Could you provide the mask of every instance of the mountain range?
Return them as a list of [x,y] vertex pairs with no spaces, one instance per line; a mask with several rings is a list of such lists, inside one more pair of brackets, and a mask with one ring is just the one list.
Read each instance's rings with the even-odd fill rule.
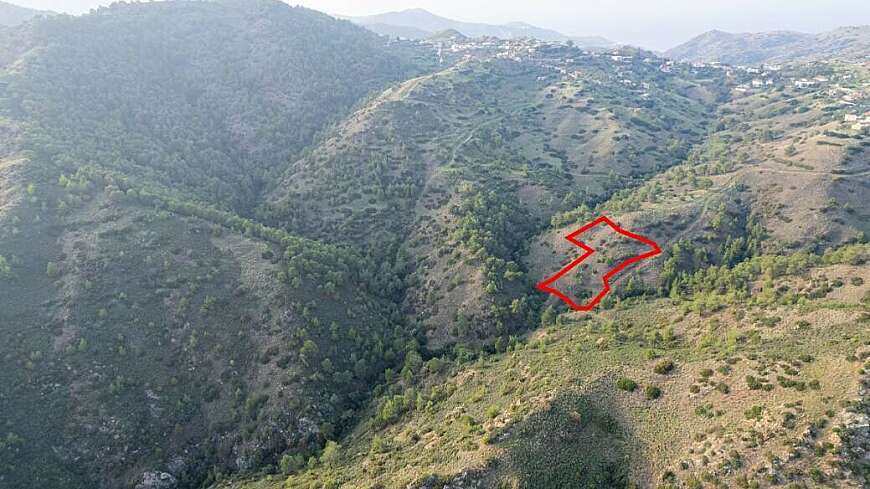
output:
[[789,31],[781,31],[733,34],[716,30],[702,34],[665,52],[665,55],[673,59],[705,62],[716,61],[736,65],[745,65],[802,61],[817,61],[837,59],[848,61],[865,61],[870,53],[870,26],[843,27],[832,31],[817,34],[811,34]]
[[435,15],[423,9],[410,9],[402,11],[357,17],[342,17],[383,35],[413,39],[424,39],[439,32],[447,30],[455,30],[469,37],[481,37],[488,36],[506,39],[523,38],[533,38],[556,42],[573,41],[581,46],[592,47],[602,47],[613,46],[613,42],[599,36],[589,36],[583,37],[566,35],[549,29],[540,28],[523,22],[516,22],[499,25],[463,22]]
[[[469,46],[462,30],[440,30],[440,46],[386,38],[353,23],[276,0],[119,2],[89,14],[49,16],[0,30],[0,388],[0,488],[57,487],[76,489],[329,489],[794,487],[860,489],[870,473],[870,374],[870,209],[869,66],[842,62],[788,63],[766,75],[676,63],[643,49],[620,47],[605,54],[564,43],[492,39]],[[583,254],[566,236],[602,216],[657,243],[663,252],[614,276],[608,293],[594,310],[578,312],[535,286]],[[604,225],[582,235],[592,254],[554,285],[580,304],[600,293],[610,270],[648,250]]]

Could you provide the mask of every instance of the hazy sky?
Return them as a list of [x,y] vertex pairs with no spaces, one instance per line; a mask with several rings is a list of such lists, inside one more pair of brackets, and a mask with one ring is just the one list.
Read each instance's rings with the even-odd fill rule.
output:
[[[363,15],[410,8],[424,8],[436,14],[459,20],[494,23],[522,21],[573,35],[602,35],[616,41],[656,49],[664,49],[680,43],[695,35],[711,29],[739,32],[770,30],[796,30],[808,32],[818,32],[845,25],[870,24],[870,0],[581,0],[287,0],[292,4],[300,4],[332,14]],[[7,0],[21,5],[71,13],[82,13],[95,6],[109,4],[110,0]]]

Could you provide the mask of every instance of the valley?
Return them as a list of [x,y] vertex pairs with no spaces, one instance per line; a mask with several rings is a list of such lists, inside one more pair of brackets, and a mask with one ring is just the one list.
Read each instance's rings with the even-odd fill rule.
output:
[[[870,353],[870,211],[866,198],[870,185],[870,64],[854,57],[740,62],[672,59],[635,47],[590,48],[571,41],[441,35],[421,40],[389,38],[312,10],[272,0],[118,3],[81,16],[53,15],[0,30],[0,335],[0,487],[131,488],[141,489],[686,487],[864,487],[868,479],[867,390]],[[617,275],[600,307],[578,313],[534,286],[579,255],[565,235],[601,215],[660,244],[664,252]],[[601,227],[587,237],[601,252],[564,281],[571,297],[592,297],[603,273],[638,250]],[[849,52],[866,52],[867,42],[849,37]]]

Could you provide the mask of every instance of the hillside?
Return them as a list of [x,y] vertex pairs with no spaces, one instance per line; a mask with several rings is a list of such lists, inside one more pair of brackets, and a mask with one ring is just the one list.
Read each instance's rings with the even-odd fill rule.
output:
[[[9,60],[9,67],[19,60],[28,60],[24,70],[8,71],[5,110],[9,118],[36,122],[52,145],[33,148],[40,159],[54,160],[72,174],[84,163],[139,179],[139,185],[166,192],[181,191],[187,196],[239,212],[251,207],[272,173],[313,140],[318,132],[371,92],[416,73],[413,60],[383,50],[383,41],[367,31],[310,10],[284,7],[270,0],[251,2],[172,2],[148,7],[120,4],[84,17],[58,17],[6,35],[10,43],[16,39],[17,58]],[[65,80],[59,87],[52,84],[57,79]],[[30,53],[39,53],[32,63]]]
[[37,16],[53,15],[52,12],[36,10],[19,6],[9,3],[0,1],[0,26],[16,26],[26,22]]
[[376,35],[323,14],[270,1],[233,2],[121,4],[81,17],[58,16],[2,32],[5,63],[0,77],[3,140],[0,179],[0,327],[7,340],[2,348],[0,478],[4,487],[132,487],[153,469],[170,470],[183,487],[193,487],[220,474],[251,470],[291,447],[312,454],[347,424],[373,384],[413,346],[413,333],[399,327],[394,301],[380,282],[393,280],[365,255],[296,237],[245,218],[270,178],[332,121],[375,90],[418,72],[428,55],[399,47],[389,51]]
[[700,35],[665,52],[666,56],[672,59],[705,62],[715,61],[735,65],[756,65],[764,63],[782,63],[800,61],[825,61],[836,59],[847,61],[859,61],[865,59],[870,49],[870,26],[842,27],[829,32],[813,34],[785,31],[734,34],[715,30]]
[[[866,135],[852,132],[844,121],[832,113],[839,102],[838,92],[803,91],[788,86],[748,93],[735,92],[733,100],[718,107],[719,118],[708,137],[688,155],[686,161],[650,179],[637,189],[625,190],[594,210],[619,218],[619,222],[659,242],[667,242],[685,256],[682,267],[732,265],[756,253],[790,253],[802,250],[821,252],[833,246],[863,240],[870,232],[870,220],[862,198],[870,185]],[[557,270],[576,251],[559,237],[569,233],[577,218],[594,214],[587,206],[555,217],[551,228],[531,247],[530,258],[539,272],[536,281]],[[670,260],[665,254],[636,268],[646,283],[657,280],[660,288],[676,277],[654,277]],[[854,87],[860,87],[867,70],[845,69],[826,73],[851,84],[853,76],[862,73]],[[591,265],[589,279],[599,275],[606,264]],[[588,289],[591,284],[578,281],[577,290]]]
[[750,300],[736,300],[712,310],[697,309],[698,297],[623,304],[611,310],[588,314],[562,313],[533,333],[505,344],[494,353],[454,361],[429,360],[414,381],[397,382],[371,410],[370,418],[313,469],[218,484],[221,489],[252,489],[334,487],[430,488],[435,487],[551,488],[698,487],[774,487],[796,483],[803,487],[863,488],[867,465],[861,455],[868,445],[861,426],[867,419],[868,298],[864,284],[867,279],[867,246],[837,256],[780,258],[765,257],[755,277],[788,261],[793,272],[750,285],[766,291]]
[[[425,255],[412,283],[438,291],[420,302],[437,310],[467,311],[481,285],[452,278],[473,276],[461,236],[465,229],[496,218],[491,240],[483,239],[483,255],[510,236],[532,236],[517,265],[533,283],[576,256],[577,250],[563,244],[562,235],[602,212],[668,246],[664,255],[617,279],[617,292],[590,314],[568,312],[552,297],[541,314],[512,329],[484,328],[484,317],[456,318],[456,347],[426,361],[388,385],[353,432],[301,469],[288,458],[261,476],[229,481],[216,487],[239,489],[335,487],[431,488],[436,487],[778,487],[863,487],[869,468],[861,454],[870,446],[863,427],[867,418],[868,272],[866,243],[870,216],[862,196],[869,190],[866,135],[853,131],[839,114],[839,91],[793,89],[782,84],[748,93],[734,90],[720,96],[701,142],[637,186],[610,193],[595,171],[561,176],[574,187],[601,188],[577,208],[541,206],[556,180],[529,186],[546,166],[527,165],[521,177],[510,186],[509,158],[482,172],[482,161],[497,160],[492,146],[522,155],[516,142],[503,136],[497,145],[485,146],[484,128],[504,126],[512,119],[496,114],[462,142],[467,161],[447,160],[460,182],[485,181],[496,195],[481,194],[468,185],[454,198],[442,179],[434,198],[423,200],[425,210],[456,202],[451,209],[423,221],[434,229],[413,240],[406,254],[411,257],[442,239],[451,251]],[[394,104],[415,100],[417,121],[441,121],[437,109],[456,111],[448,104],[425,110],[426,95],[439,80],[438,100],[459,99],[458,107],[470,107],[459,82],[473,81],[482,67],[462,65],[384,94]],[[611,83],[594,83],[593,67],[600,63],[604,73],[616,67],[599,60],[573,58],[586,76],[576,83],[612,92],[613,98],[631,104]],[[868,74],[860,68],[833,65],[824,74],[859,91]],[[706,82],[708,93],[692,85],[699,109],[716,98],[715,70],[699,70],[695,83]],[[519,118],[527,125],[551,120],[557,126],[595,128],[595,119],[572,125],[546,109],[540,117]],[[381,99],[351,120],[357,131],[389,109]],[[448,314],[437,316],[426,340],[431,348],[443,343]],[[620,245],[603,236],[611,247],[588,271],[590,276],[619,255]],[[575,143],[568,155],[597,156],[602,144]],[[816,67],[791,67],[781,78],[808,76]],[[394,133],[410,149],[423,135]],[[509,295],[511,288],[495,280],[495,297]],[[592,101],[620,109],[598,91]],[[689,109],[691,102],[670,100],[665,106]],[[524,228],[519,214],[543,220]],[[688,73],[654,81],[687,82]],[[476,351],[468,341],[493,336]],[[579,280],[575,292],[581,295],[591,283]],[[643,81],[644,69],[636,65],[631,72]],[[507,84],[507,93],[520,94],[518,86]],[[607,165],[619,170],[618,159],[607,159]],[[443,232],[460,225],[462,233]],[[556,86],[573,87],[564,78]],[[635,127],[628,141],[641,135]]]
[[604,47],[614,45],[611,41],[597,36],[577,37],[519,22],[497,25],[456,21],[445,17],[438,16],[422,9],[407,10],[360,17],[345,17],[349,20],[383,35],[413,39],[423,39],[441,31],[455,30],[471,37],[496,37],[504,39],[523,38],[533,38],[547,41],[562,42],[571,40],[579,45],[589,47]]
[[[494,332],[503,335],[523,325],[535,306],[524,277],[528,271],[520,259],[534,233],[548,223],[555,212],[571,209],[576,202],[601,200],[618,188],[671,165],[691,143],[700,141],[710,101],[719,86],[714,82],[664,76],[654,67],[640,63],[633,67],[633,87],[618,81],[619,66],[567,47],[543,55],[574,58],[567,69],[578,76],[566,79],[535,63],[521,64],[497,60],[467,61],[392,88],[344,121],[305,157],[291,165],[263,212],[269,223],[312,238],[341,242],[350,238],[357,247],[372,246],[372,253],[390,261],[399,253],[397,264],[405,270],[410,287],[405,296],[405,310],[429,331],[430,349],[453,345],[458,340],[489,340]],[[641,96],[644,83],[657,94],[648,98]],[[361,167],[341,163],[363,161]]]
[[[868,475],[867,396],[870,234],[867,66],[849,63],[790,64],[762,73],[671,62],[648,51],[625,48],[603,53],[560,42],[472,37],[474,32],[438,29],[437,42],[387,40],[352,23],[275,0],[176,1],[116,4],[82,16],[52,16],[0,31],[0,336],[0,487],[175,489],[352,488],[408,489],[600,487],[861,487]],[[601,214],[660,243],[663,253],[614,277],[612,293],[591,313],[577,313],[534,286],[580,254],[564,236]],[[600,227],[586,235],[596,254],[559,286],[578,301],[595,295],[606,272],[639,250],[636,244]]]

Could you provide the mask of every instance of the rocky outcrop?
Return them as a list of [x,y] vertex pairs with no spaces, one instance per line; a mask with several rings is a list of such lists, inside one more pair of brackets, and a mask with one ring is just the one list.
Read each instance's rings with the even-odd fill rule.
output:
[[405,489],[473,489],[484,488],[482,480],[484,472],[480,470],[465,470],[454,476],[446,479],[436,475],[431,475],[409,485]]
[[482,475],[479,471],[463,471],[448,482],[443,489],[474,489],[483,487],[480,479]]
[[134,487],[137,489],[177,489],[178,485],[177,479],[171,474],[164,472],[145,472],[142,476],[142,481]]

